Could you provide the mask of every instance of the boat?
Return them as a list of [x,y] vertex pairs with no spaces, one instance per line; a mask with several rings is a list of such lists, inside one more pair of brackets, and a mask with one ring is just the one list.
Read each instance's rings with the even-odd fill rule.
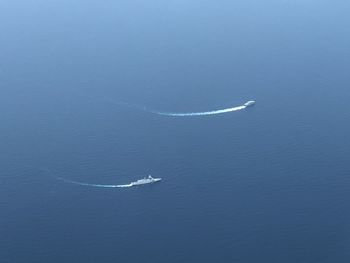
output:
[[130,186],[136,186],[141,185],[154,183],[158,182],[162,180],[162,178],[153,178],[150,174],[149,176],[131,183],[130,182]]
[[255,101],[249,101],[245,103],[244,104],[245,107],[253,106],[255,103]]

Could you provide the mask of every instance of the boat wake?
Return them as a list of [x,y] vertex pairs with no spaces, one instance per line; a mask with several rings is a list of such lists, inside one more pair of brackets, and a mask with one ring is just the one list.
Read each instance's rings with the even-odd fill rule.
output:
[[216,110],[212,111],[200,112],[179,113],[171,112],[152,112],[159,115],[175,117],[186,117],[201,116],[214,115],[238,111],[245,109],[247,107],[242,105],[243,106],[239,106],[225,109]]
[[55,178],[63,182],[67,183],[74,184],[82,186],[98,187],[101,188],[123,188],[130,187],[134,186],[132,184],[116,185],[100,184],[96,184],[81,182],[70,180],[66,179],[61,177],[55,176]]
[[136,109],[140,111],[141,111],[153,114],[172,117],[187,117],[204,116],[215,115],[233,112],[243,110],[255,104],[255,101],[252,100],[247,102],[242,105],[234,107],[209,111],[199,112],[169,112],[159,111],[136,105],[125,102],[119,101],[114,101],[110,99],[106,98],[104,98],[104,100],[117,105]]
[[141,185],[154,183],[159,182],[163,179],[159,178],[153,178],[153,177],[149,175],[149,176],[131,183],[127,184],[114,185],[112,184],[97,184],[82,182],[72,180],[61,177],[54,174],[51,170],[45,169],[40,169],[49,173],[56,179],[63,182],[82,186],[94,187],[103,188],[127,188]]
[[152,111],[152,113],[154,113],[165,116],[178,117],[184,117],[203,116],[214,115],[227,113],[231,112],[238,111],[245,109],[250,106],[254,105],[255,103],[255,101],[249,101],[240,106],[223,109],[215,110],[212,111],[198,112],[179,113],[173,112],[162,112]]

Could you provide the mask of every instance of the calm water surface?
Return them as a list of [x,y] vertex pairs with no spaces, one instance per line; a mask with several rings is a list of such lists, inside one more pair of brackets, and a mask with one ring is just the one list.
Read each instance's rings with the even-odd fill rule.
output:
[[[350,89],[350,22],[348,1],[285,1],[279,0],[219,1],[80,1],[0,1],[0,210],[0,261],[5,263],[38,262],[264,262],[314,262],[320,263],[349,262],[350,258],[350,174],[349,107]],[[255,106],[242,111],[215,116],[178,118],[154,115],[141,109],[148,109],[171,112],[188,112],[205,111],[237,106],[251,99],[258,101]],[[158,184],[126,189],[107,189],[79,186],[56,180],[54,175],[77,181],[102,184],[125,184],[149,174],[164,179]],[[119,102],[135,105],[127,108]]]

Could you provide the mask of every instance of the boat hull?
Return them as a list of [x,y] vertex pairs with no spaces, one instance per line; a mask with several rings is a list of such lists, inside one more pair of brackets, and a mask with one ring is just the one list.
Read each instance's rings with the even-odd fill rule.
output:
[[148,184],[151,184],[159,182],[163,179],[159,178],[153,178],[151,179],[145,179],[134,182],[131,183],[131,186],[136,186]]

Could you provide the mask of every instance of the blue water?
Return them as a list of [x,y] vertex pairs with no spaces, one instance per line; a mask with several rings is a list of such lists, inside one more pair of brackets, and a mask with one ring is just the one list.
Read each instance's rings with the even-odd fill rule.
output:
[[[0,263],[49,262],[240,262],[329,263],[350,261],[350,165],[350,103],[350,32],[349,1],[278,0],[198,1],[123,1],[82,1],[6,0],[0,2],[0,231]],[[249,109],[217,115],[180,118],[156,115],[151,112],[202,112],[238,106],[249,100],[256,100],[257,104]],[[150,174],[164,179],[161,183],[133,188],[101,188],[70,184],[55,177],[92,184],[127,184]]]

